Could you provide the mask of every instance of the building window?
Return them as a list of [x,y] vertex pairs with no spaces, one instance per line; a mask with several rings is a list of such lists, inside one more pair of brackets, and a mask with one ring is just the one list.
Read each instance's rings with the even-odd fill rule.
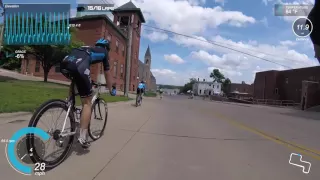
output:
[[119,52],[119,42],[120,41],[116,40],[116,52]]
[[285,79],[286,84],[288,84],[288,78]]
[[114,67],[113,68],[114,72],[113,70],[114,74],[114,77],[118,76],[117,75],[117,62],[114,62]]
[[121,78],[123,78],[123,64],[121,64],[120,75]]
[[35,72],[40,72],[40,61],[36,61],[35,70]]
[[107,39],[110,43],[112,40],[112,35],[108,34]]
[[55,66],[55,72],[58,73],[60,72],[60,64],[59,64]]
[[274,94],[278,95],[278,88],[275,88],[274,93]]
[[122,49],[122,56],[125,56],[125,46],[123,44]]
[[202,89],[201,91],[200,89],[199,94],[201,94]]
[[215,85],[211,86],[214,88],[215,88]]

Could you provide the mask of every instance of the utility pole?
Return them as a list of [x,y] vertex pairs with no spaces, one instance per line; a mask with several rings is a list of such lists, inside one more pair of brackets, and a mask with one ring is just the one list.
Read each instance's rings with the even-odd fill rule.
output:
[[134,15],[132,15],[129,22],[128,27],[128,35],[127,48],[126,65],[126,71],[125,88],[124,95],[128,97],[129,95],[130,84],[130,80],[131,62],[131,57],[132,41],[133,25],[132,27],[134,20]]
[[[3,40],[4,26],[4,21],[3,19],[3,23],[0,23],[0,52],[1,52],[3,44]],[[0,17],[4,17],[4,7],[3,2],[4,1],[0,0],[0,8],[2,11],[0,13]]]

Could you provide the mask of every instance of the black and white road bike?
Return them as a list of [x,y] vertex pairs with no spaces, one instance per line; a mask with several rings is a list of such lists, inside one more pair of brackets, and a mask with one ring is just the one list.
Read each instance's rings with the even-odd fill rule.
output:
[[[27,139],[27,149],[33,149],[31,160],[35,163],[46,163],[46,169],[51,169],[57,166],[64,161],[67,157],[73,145],[75,136],[79,127],[80,121],[81,109],[76,107],[76,102],[75,98],[78,94],[75,89],[74,83],[71,83],[72,89],[71,96],[68,97],[67,100],[53,99],[46,102],[41,105],[34,113],[29,123],[28,127],[36,127],[40,125],[39,120],[43,117],[44,113],[50,112],[55,109],[61,109],[60,117],[63,112],[67,112],[61,117],[65,120],[61,123],[54,123],[53,120],[54,119],[50,120],[55,127],[49,127],[48,131],[42,128],[46,132],[51,136],[49,140],[53,140],[55,142],[54,146],[61,148],[61,155],[49,155],[54,156],[52,160],[48,160],[49,158],[45,156],[42,156],[37,152],[34,141],[34,136],[30,133]],[[92,83],[96,88],[92,100],[92,110],[91,121],[88,128],[88,134],[93,141],[97,140],[103,136],[107,121],[108,113],[108,109],[107,104],[100,96],[102,86],[106,86],[103,84],[92,82]],[[100,121],[101,125],[100,124],[101,129],[97,131],[93,129],[92,124],[93,120]],[[43,118],[50,118],[50,116]],[[59,125],[63,125],[60,128]],[[66,125],[69,124],[69,127]]]

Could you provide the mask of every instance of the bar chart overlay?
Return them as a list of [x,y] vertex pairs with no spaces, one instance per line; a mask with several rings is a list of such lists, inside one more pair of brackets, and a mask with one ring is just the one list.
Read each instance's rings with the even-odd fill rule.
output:
[[69,29],[70,8],[70,4],[4,4],[5,15],[4,16],[4,44],[7,45],[69,45],[71,37]]

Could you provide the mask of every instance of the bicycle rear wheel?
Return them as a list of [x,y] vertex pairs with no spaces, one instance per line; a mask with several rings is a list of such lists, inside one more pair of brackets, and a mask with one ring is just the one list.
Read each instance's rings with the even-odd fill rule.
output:
[[[99,98],[92,104],[92,109],[91,120],[88,129],[88,133],[90,137],[93,141],[95,141],[102,137],[104,133],[105,128],[107,123],[108,113],[108,109],[107,104],[103,99]],[[103,128],[101,130],[97,129],[94,129],[93,123],[97,123],[95,122],[99,123],[98,127],[99,126]]]
[[136,97],[136,107],[140,106],[139,105],[140,97],[139,93]]
[[[37,152],[37,148],[35,147],[34,140],[34,135],[30,133],[27,137],[27,148],[28,150],[33,149],[32,152],[33,156],[30,156],[31,160],[35,163],[39,162],[41,163],[45,163],[46,165],[46,169],[51,169],[57,166],[64,161],[69,153],[73,143],[74,137],[74,135],[67,136],[64,138],[69,138],[69,140],[65,141],[67,139],[61,138],[59,137],[62,128],[60,129],[56,126],[58,125],[56,122],[55,127],[51,128],[48,130],[43,130],[45,131],[50,135],[50,139],[48,141],[52,140],[56,141],[54,145],[52,146],[58,146],[62,147],[64,142],[65,143],[67,143],[62,151],[61,155],[57,157],[55,156],[58,151],[60,151],[60,150],[51,153],[45,157],[41,157]],[[54,109],[56,108],[60,108],[67,113],[68,108],[66,102],[61,100],[53,99],[55,100],[50,100],[41,105],[35,112],[32,117],[29,123],[28,127],[37,127],[40,120],[44,113],[49,112]],[[70,127],[69,131],[71,132],[75,132],[75,123],[72,111],[69,114]],[[56,157],[51,161],[50,161],[46,159],[52,156]],[[63,143],[59,144],[56,142],[63,142]],[[63,115],[63,119],[65,118]]]

